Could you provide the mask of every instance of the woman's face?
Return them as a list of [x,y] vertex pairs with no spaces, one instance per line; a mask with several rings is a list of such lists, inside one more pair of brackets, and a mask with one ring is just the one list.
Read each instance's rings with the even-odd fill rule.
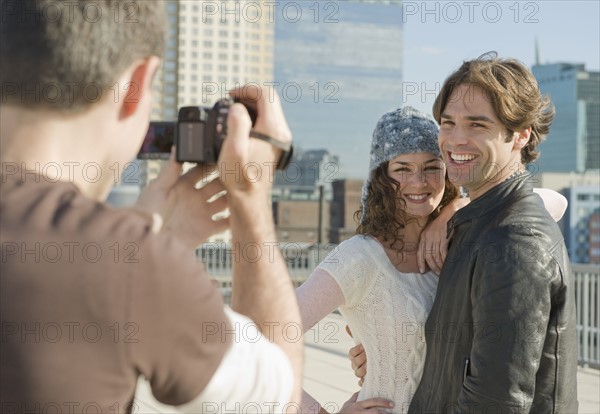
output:
[[442,199],[445,187],[445,180],[446,168],[441,158],[431,153],[425,152],[406,154],[399,155],[391,160],[388,165],[388,176],[392,178],[400,184],[400,195],[406,204],[406,212],[412,216],[423,217],[429,216],[438,206]]

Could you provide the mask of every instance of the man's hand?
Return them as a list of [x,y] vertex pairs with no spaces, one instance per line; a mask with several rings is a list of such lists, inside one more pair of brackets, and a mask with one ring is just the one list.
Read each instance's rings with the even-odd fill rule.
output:
[[393,402],[389,400],[381,398],[372,398],[358,402],[356,400],[358,395],[358,391],[346,402],[344,404],[339,412],[340,414],[347,413],[376,413],[387,414],[391,413],[394,406]]
[[196,188],[198,182],[207,178],[211,173],[215,171],[215,167],[204,166],[196,166],[181,176],[182,165],[175,161],[174,151],[172,151],[170,159],[163,167],[157,178],[151,182],[142,192],[135,206],[151,214],[158,213],[163,221],[162,230],[171,231],[191,248],[194,249],[212,235],[222,232],[228,227],[228,219],[224,218],[216,220],[211,219],[216,214],[222,212],[227,208],[226,198],[221,196],[209,202],[214,197],[225,190],[220,180],[214,179],[200,188]]
[[274,180],[274,174],[281,152],[277,147],[258,139],[250,138],[251,120],[244,105],[256,110],[257,119],[253,129],[283,143],[291,143],[292,136],[284,116],[278,95],[255,86],[247,85],[229,92],[231,96],[240,100],[245,104],[234,104],[230,107],[227,128],[228,132],[227,137],[223,144],[218,162],[221,178],[230,196],[259,194],[264,197],[268,196]]
[[367,371],[367,364],[366,366],[367,357],[363,345],[359,344],[349,350],[349,357],[351,361],[351,365],[354,372],[355,376],[359,378],[358,386],[362,386]]

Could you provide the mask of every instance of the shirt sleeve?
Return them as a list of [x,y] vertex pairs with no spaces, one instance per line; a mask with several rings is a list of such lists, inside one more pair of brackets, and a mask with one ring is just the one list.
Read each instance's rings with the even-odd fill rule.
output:
[[223,358],[219,366],[206,387],[198,397],[186,404],[177,407],[177,413],[188,413],[256,412],[269,413],[275,413],[286,412],[286,407],[289,403],[293,387],[293,372],[291,364],[288,358],[278,346],[269,342],[260,332],[257,326],[250,319],[227,308],[226,313],[232,327],[233,342]]

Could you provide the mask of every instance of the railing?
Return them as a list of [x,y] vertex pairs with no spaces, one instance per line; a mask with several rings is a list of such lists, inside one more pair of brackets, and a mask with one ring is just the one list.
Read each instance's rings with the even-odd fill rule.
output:
[[[262,248],[257,245],[248,247],[244,249],[233,249],[229,246],[215,243],[207,243],[197,250],[197,258],[205,264],[208,274],[216,280],[223,293],[225,301],[229,301],[231,290],[231,278],[232,264],[241,260],[268,260],[273,257],[275,247],[279,248],[288,266],[288,270],[293,283],[297,287],[307,279],[315,268],[336,245],[321,245],[320,249],[313,245],[302,243],[280,243]],[[580,365],[587,366],[600,369],[600,268],[596,265],[572,264],[574,277],[577,312],[578,360]]]
[[248,246],[244,248],[237,248],[221,243],[204,243],[196,252],[198,260],[204,262],[208,274],[218,283],[226,303],[230,302],[232,265],[242,260],[272,260],[275,249],[279,249],[286,262],[294,287],[300,286],[310,275],[315,268],[337,245],[329,244],[323,244],[319,247],[313,244],[303,243],[279,243],[272,245],[259,246],[258,244]]
[[578,351],[578,359],[580,365],[587,366],[600,369],[600,269],[598,265],[571,264],[574,275],[577,319]]

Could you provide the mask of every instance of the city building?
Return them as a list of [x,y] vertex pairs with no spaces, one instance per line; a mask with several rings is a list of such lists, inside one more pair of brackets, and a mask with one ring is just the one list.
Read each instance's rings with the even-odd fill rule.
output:
[[600,209],[596,209],[592,214],[589,219],[589,258],[589,262],[595,264],[600,264]]
[[[329,203],[325,201],[319,207],[319,200],[281,200],[273,202],[273,211],[277,234],[277,240],[281,242],[286,242],[307,243],[311,244],[320,242],[327,243],[327,231],[329,227]],[[322,215],[319,221],[319,212]],[[319,229],[321,236],[319,240]]]
[[597,214],[600,204],[600,187],[596,186],[586,186],[581,185],[568,188],[563,192],[569,203],[569,207],[565,215],[565,227],[563,231],[571,262],[576,263],[591,263],[591,253],[597,253],[596,242],[599,230],[592,228],[597,225],[597,219],[592,220],[593,216]]
[[571,260],[575,263],[591,263],[593,246],[594,233],[593,224],[593,214],[600,209],[600,172],[596,170],[583,173],[571,172],[567,173],[539,173],[533,175],[532,180],[534,186],[554,190],[562,194],[567,198],[568,206],[566,211],[559,223]]
[[267,84],[273,80],[274,27],[273,8],[263,2],[248,2],[239,0],[223,2],[184,0],[177,1],[168,0],[167,5],[169,20],[169,30],[164,61],[159,71],[155,84],[155,97],[152,115],[153,120],[171,121],[176,119],[179,107],[192,105],[211,106],[219,99],[227,95],[227,90],[248,83]]
[[327,149],[303,150],[297,146],[294,150],[293,158],[285,171],[277,171],[276,173],[272,196],[274,200],[286,199],[303,200],[318,200],[320,196],[320,187],[323,187],[324,197],[327,201],[331,199],[331,182],[338,178],[339,170],[339,157],[332,155]]
[[531,68],[538,82],[541,92],[548,95],[555,106],[556,114],[547,140],[539,146],[541,156],[535,163],[537,169],[541,172],[582,172],[600,169],[600,72],[586,71],[583,64],[563,63],[536,65]]
[[331,243],[339,243],[351,237],[355,234],[357,225],[354,215],[361,205],[361,198],[363,181],[355,179],[343,179],[332,182],[333,196],[330,211],[330,222],[329,239]]
[[296,143],[304,148],[320,148],[326,144],[329,151],[340,156],[340,177],[365,179],[367,174],[369,146],[375,124],[383,113],[399,106],[402,101],[403,59],[403,28],[402,8],[399,1],[390,3],[345,1],[327,2],[301,2],[281,0],[276,8],[275,47],[275,82],[281,97],[285,113]]

